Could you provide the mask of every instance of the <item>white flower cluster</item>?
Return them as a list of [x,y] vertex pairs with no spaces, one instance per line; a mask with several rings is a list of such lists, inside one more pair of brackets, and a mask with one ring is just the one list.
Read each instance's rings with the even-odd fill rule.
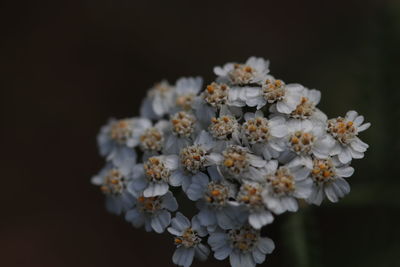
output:
[[[350,165],[352,159],[363,158],[368,145],[360,140],[358,134],[369,127],[371,123],[363,123],[364,118],[353,111],[347,112],[346,116],[330,119],[317,107],[321,96],[320,91],[306,88],[299,84],[288,84],[269,75],[269,62],[261,58],[250,57],[244,64],[230,63],[214,68],[217,79],[203,88],[202,78],[181,78],[173,86],[164,80],[150,89],[142,105],[140,117],[112,120],[101,129],[98,139],[101,155],[107,159],[107,166],[96,176],[92,178],[92,183],[98,185],[107,198],[106,205],[109,211],[116,214],[125,213],[125,218],[136,227],[144,226],[145,230],[161,233],[167,229],[174,237],[174,243],[177,248],[172,258],[175,264],[186,267],[190,266],[194,257],[204,261],[212,249],[217,260],[229,259],[232,267],[250,267],[264,262],[266,255],[274,251],[274,242],[260,234],[260,229],[273,222],[274,217],[287,211],[294,212],[299,208],[299,200],[319,206],[325,197],[333,203],[351,191],[346,179],[355,171]],[[177,211],[179,205],[173,195],[181,191],[196,205],[197,213],[190,221],[178,211],[173,219],[171,213]]]

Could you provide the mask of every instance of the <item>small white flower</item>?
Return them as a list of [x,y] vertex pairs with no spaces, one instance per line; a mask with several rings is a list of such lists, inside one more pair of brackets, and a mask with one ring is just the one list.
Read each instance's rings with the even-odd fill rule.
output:
[[344,178],[350,177],[354,173],[354,169],[350,166],[341,164],[336,158],[318,159],[314,158],[313,163],[313,167],[311,173],[311,177],[313,181],[312,192],[310,196],[307,200],[308,202],[313,204],[320,205],[326,195],[328,199],[332,202],[337,202],[341,198],[350,192],[350,186]]
[[244,105],[240,97],[242,97],[237,94],[238,90],[236,89],[231,90],[229,86],[225,84],[221,84],[213,82],[213,83],[207,86],[206,90],[203,91],[200,96],[194,104],[194,108],[196,111],[196,115],[200,122],[206,127],[208,127],[213,117],[216,117],[218,111],[221,111],[219,115],[229,113],[238,117],[242,115],[242,111],[240,107]]
[[310,157],[312,154],[320,158],[324,158],[328,157],[334,145],[334,142],[327,134],[323,124],[315,121],[290,119],[287,123],[289,133],[287,140],[287,146],[289,149],[284,151],[280,156],[279,160],[282,162],[288,162],[296,156],[305,157]]
[[218,164],[218,170],[229,178],[234,178],[240,181],[247,178],[256,177],[260,177],[261,173],[259,170],[266,165],[266,161],[250,152],[248,148],[236,145],[230,145],[223,151]]
[[251,148],[257,155],[262,155],[267,161],[273,157],[278,157],[280,153],[284,151],[285,147],[285,138],[288,134],[288,130],[285,119],[282,117],[274,117],[269,120],[263,116],[262,110],[255,113],[247,113],[244,115],[245,121],[242,126],[242,132],[241,136],[244,144]]
[[227,146],[231,144],[240,144],[240,135],[241,127],[238,121],[235,116],[231,112],[226,109],[222,109],[220,113],[219,117],[214,117],[211,119],[211,123],[208,128],[208,130],[215,140],[216,142],[215,146],[215,150],[221,151]]
[[203,177],[207,177],[207,175],[203,173],[208,166],[215,165],[220,159],[220,155],[216,153],[213,153],[215,143],[211,136],[207,132],[203,130],[197,137],[193,145],[187,146],[180,150],[179,159],[180,157],[179,166],[177,171],[173,173],[173,180],[178,181],[182,185],[182,189],[186,192],[187,188],[192,184],[192,182]]
[[163,233],[166,228],[171,222],[171,212],[177,211],[178,205],[176,200],[173,196],[171,192],[167,192],[164,196],[145,197],[142,195],[138,196],[134,201],[134,207],[125,213],[125,219],[133,224],[133,226],[137,228],[144,225],[147,232],[153,230],[158,233]]
[[265,78],[269,71],[269,62],[261,58],[251,57],[243,64],[235,63],[228,63],[221,67],[214,67],[214,73],[218,76],[217,81],[231,84],[235,85],[258,84]]
[[210,182],[207,176],[194,180],[190,187],[188,188],[187,193],[188,198],[193,201],[197,201],[196,206],[200,211],[197,216],[200,223],[204,226],[206,226],[209,231],[214,231],[218,226],[224,229],[231,229],[242,224],[246,215],[235,207],[232,207],[229,203],[230,199],[235,197],[235,189],[233,185],[223,179],[215,168],[209,168],[209,171],[212,181]]
[[143,164],[138,164],[133,167],[133,180],[129,183],[128,189],[132,194],[136,194],[139,192],[143,192],[144,197],[150,197],[159,196],[163,195],[167,193],[169,188],[169,184],[173,186],[180,186],[179,181],[174,181],[172,173],[177,169],[179,158],[175,155],[170,155],[166,156],[162,155],[163,156],[157,156],[151,157]]
[[127,210],[133,206],[134,202],[134,197],[127,189],[128,182],[131,180],[130,173],[125,169],[121,169],[109,163],[102,169],[98,175],[94,176],[91,180],[92,184],[99,186],[101,190],[106,196],[106,207],[109,212],[119,215]]
[[264,226],[273,222],[274,218],[270,211],[266,209],[264,204],[262,195],[264,188],[261,184],[254,182],[246,182],[241,185],[239,192],[236,197],[236,201],[230,203],[235,206],[240,205],[245,207],[249,214],[248,217],[248,221],[251,226],[256,229],[260,229]]
[[195,116],[191,112],[185,111],[180,111],[170,116],[170,121],[171,133],[167,139],[165,146],[165,152],[172,154],[178,154],[182,148],[190,144],[200,129]]
[[207,259],[210,252],[209,248],[205,245],[201,243],[203,237],[205,237],[208,233],[205,227],[201,226],[196,216],[192,218],[191,222],[182,214],[179,212],[177,212],[176,217],[172,219],[171,226],[167,229],[171,234],[176,236],[174,242],[177,247],[173,255],[173,263],[177,265],[185,267],[189,267],[192,263],[194,257],[204,262]]
[[[287,117],[304,120],[306,119],[319,121],[324,123],[327,119],[327,116],[320,110],[316,107],[320,100],[321,96],[321,92],[314,89],[310,89],[304,88],[301,92],[301,96],[300,101],[295,108],[289,113],[284,113],[289,115]],[[271,113],[281,112],[278,110],[278,106],[272,105],[270,109]]]
[[299,84],[286,84],[281,80],[276,79],[269,75],[262,83],[262,87],[246,88],[246,92],[245,101],[248,106],[253,107],[260,109],[267,104],[273,104],[274,108],[273,109],[280,113],[285,114],[290,114],[297,106],[301,101],[302,92],[305,88]]
[[180,110],[192,110],[196,99],[196,97],[200,91],[202,87],[203,81],[201,77],[191,77],[187,78],[181,78],[176,82],[175,91],[175,104],[179,111]]
[[225,232],[217,232],[211,233],[208,241],[214,253],[214,257],[218,260],[223,260],[229,256],[230,265],[233,267],[253,267],[264,262],[267,254],[270,254],[275,248],[274,242],[270,239],[266,237],[261,237],[259,230],[256,230],[247,225],[243,226],[243,227]]
[[345,118],[339,117],[334,119],[330,119],[327,124],[327,128],[328,132],[335,140],[335,145],[332,151],[331,150],[331,155],[337,155],[341,163],[345,164],[350,162],[352,158],[359,159],[364,157],[364,153],[369,146],[358,138],[358,134],[363,131],[369,128],[371,124],[369,123],[364,123],[364,117],[360,115],[360,117],[356,111],[348,111]]
[[296,199],[305,199],[309,197],[311,193],[312,181],[308,176],[310,171],[303,165],[301,159],[297,159],[286,165],[278,167],[278,162],[274,160],[270,161],[266,167],[265,178],[266,186],[262,194],[264,204],[272,211],[276,214],[280,214],[286,211],[294,212],[298,210],[298,204]]
[[146,155],[143,157],[147,158],[151,155],[153,155],[163,150],[166,136],[169,129],[169,125],[168,121],[164,120],[159,120],[154,126],[150,125],[147,127],[143,127],[142,132],[139,139],[140,140],[139,147]]
[[101,155],[105,157],[108,161],[112,161],[114,165],[116,165],[121,168],[128,168],[136,163],[137,154],[133,148],[139,144],[140,140],[140,136],[143,132],[143,129],[148,128],[151,124],[150,120],[142,118],[128,118],[118,120],[112,119],[104,126],[101,129],[97,139]]
[[167,81],[164,80],[154,85],[154,87],[149,90],[147,96],[143,102],[140,110],[141,112],[141,116],[151,119],[158,119],[165,115],[169,113],[174,105],[174,98],[175,94],[174,87],[170,85]]

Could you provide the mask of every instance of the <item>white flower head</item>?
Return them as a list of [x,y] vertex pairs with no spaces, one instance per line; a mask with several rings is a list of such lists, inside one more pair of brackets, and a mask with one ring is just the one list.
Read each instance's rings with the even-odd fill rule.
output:
[[269,75],[262,81],[262,87],[246,88],[246,92],[245,101],[248,106],[255,107],[259,110],[267,104],[273,104],[272,109],[280,113],[285,114],[290,114],[297,106],[301,101],[302,93],[304,89],[303,85],[297,84],[285,84],[282,80],[276,79]]
[[239,228],[230,230],[226,232],[215,232],[210,234],[208,241],[214,253],[214,257],[219,260],[224,260],[229,256],[230,265],[233,267],[253,267],[264,262],[267,254],[270,254],[275,248],[275,244],[271,239],[260,235],[260,231],[255,229],[248,225],[245,225]]
[[286,120],[282,117],[277,116],[270,119],[265,118],[262,111],[256,111],[256,113],[246,113],[244,116],[245,121],[242,126],[241,138],[245,144],[249,147],[258,155],[262,155],[267,161],[273,157],[278,157],[280,153],[284,151],[285,147],[285,138],[288,133],[288,129],[286,125]]
[[215,67],[214,72],[218,77],[217,81],[224,82],[235,85],[258,84],[262,81],[269,72],[269,62],[261,58],[251,57],[243,64],[235,63],[228,63],[221,67]]
[[308,202],[313,204],[320,205],[323,200],[325,196],[332,202],[336,202],[350,192],[350,186],[344,178],[350,177],[354,173],[354,169],[347,165],[342,164],[335,158],[320,159],[314,158],[313,163],[313,168],[311,172],[311,177],[313,181],[312,193],[307,200]]
[[106,207],[109,212],[113,213],[118,215],[127,210],[134,204],[134,197],[127,189],[128,184],[131,179],[131,175],[126,169],[122,169],[117,167],[110,163],[102,169],[98,175],[94,176],[91,180],[92,184],[99,186],[101,191],[106,195]]
[[142,133],[139,138],[140,141],[139,146],[142,151],[146,153],[153,154],[159,152],[161,152],[164,148],[165,139],[169,129],[169,125],[168,121],[164,120],[159,120],[154,126],[150,125],[148,126],[150,127],[144,127]]
[[[290,118],[300,119],[302,120],[307,119],[319,121],[324,122],[327,120],[327,116],[320,110],[316,107],[320,101],[321,97],[321,92],[315,89],[311,89],[304,88],[301,92],[301,97],[300,101],[295,108],[295,109],[290,112],[289,115]],[[271,106],[271,112],[275,112],[275,108],[279,112],[278,107]]]
[[282,153],[280,157],[280,161],[287,162],[293,158],[293,156],[307,156],[314,155],[320,158],[324,158],[328,157],[334,145],[333,140],[327,135],[324,124],[315,121],[307,120],[302,120],[290,119],[287,123],[288,129],[289,135],[288,133],[287,144],[288,150]]
[[170,153],[179,154],[179,151],[184,147],[190,144],[193,140],[195,136],[199,131],[200,127],[197,122],[197,120],[195,116],[192,112],[188,111],[180,111],[170,116],[170,123],[171,133],[167,139],[165,146],[165,152]]
[[208,257],[210,251],[208,247],[202,243],[202,238],[205,237],[208,233],[205,227],[201,226],[196,216],[190,221],[181,213],[177,211],[176,217],[172,219],[171,226],[167,229],[171,234],[175,236],[174,242],[177,247],[173,255],[172,259],[174,264],[185,267],[188,267],[192,264],[194,257],[204,262]]
[[201,77],[190,77],[186,78],[184,77],[177,80],[175,88],[175,104],[179,111],[180,110],[192,110],[197,96],[201,89],[202,88],[203,80]]
[[369,128],[371,124],[369,123],[363,123],[365,118],[354,111],[348,111],[345,118],[339,117],[334,119],[330,119],[327,124],[327,129],[329,133],[335,140],[335,146],[330,155],[337,155],[341,163],[345,164],[350,162],[352,158],[359,159],[364,157],[364,153],[369,146],[365,143],[359,139],[358,134],[363,131]]
[[139,195],[134,201],[134,207],[125,213],[125,219],[133,224],[133,226],[137,228],[144,225],[146,231],[154,231],[158,233],[162,233],[171,222],[171,212],[177,211],[178,205],[176,200],[171,192],[168,192],[162,196],[146,197]]
[[217,164],[221,157],[216,153],[213,152],[215,143],[213,139],[210,134],[203,130],[197,137],[193,144],[185,147],[180,150],[179,159],[179,167],[177,171],[173,175],[173,179],[177,181],[182,185],[182,189],[186,192],[187,188],[192,184],[192,182],[198,179],[205,179],[204,176],[208,179],[206,174],[203,173],[209,166]]
[[265,179],[266,185],[262,194],[263,202],[268,208],[276,214],[280,214],[286,211],[294,212],[298,210],[298,206],[297,199],[305,199],[309,197],[311,193],[312,181],[309,177],[309,170],[304,167],[301,160],[296,159],[289,164],[278,167],[278,162],[274,160],[269,162],[265,169]]
[[230,205],[229,201],[236,196],[236,191],[234,185],[223,179],[216,169],[210,169],[209,171],[212,181],[209,181],[208,177],[204,176],[199,179],[193,179],[192,183],[186,192],[189,199],[193,201],[197,201],[197,206],[200,211],[197,216],[201,225],[205,226],[210,231],[215,231],[216,227],[221,227],[223,229],[231,229],[243,223],[244,213],[240,210]]
[[241,185],[240,189],[236,197],[236,202],[230,202],[234,205],[241,205],[245,207],[249,214],[248,219],[249,224],[255,229],[259,229],[264,226],[273,222],[274,218],[270,211],[266,209],[265,204],[264,206],[262,194],[264,189],[263,185],[255,182],[249,182],[247,181]]
[[137,164],[133,169],[133,178],[129,185],[128,190],[134,194],[138,194],[138,192],[143,192],[144,197],[150,197],[159,196],[163,195],[167,193],[170,185],[175,186],[180,186],[180,183],[173,179],[173,172],[177,169],[178,165],[178,157],[175,155],[170,155],[166,156],[163,155],[159,156],[155,156],[151,157],[143,164]]
[[[344,118],[340,117],[328,120],[327,116],[317,107],[321,98],[321,91],[306,88],[298,83],[286,83],[269,75],[269,62],[261,58],[251,57],[244,63],[228,63],[221,67],[213,68],[217,78],[203,87],[202,77],[185,77],[178,79],[173,86],[164,81],[155,85],[148,93],[140,109],[140,117],[112,120],[102,128],[98,137],[100,153],[107,161],[106,167],[92,179],[92,183],[99,186],[106,197],[107,210],[116,214],[124,213],[126,220],[136,227],[143,227],[147,231],[162,233],[167,229],[173,235],[176,248],[172,258],[174,264],[185,267],[189,267],[195,258],[206,260],[210,251],[205,242],[207,238],[217,260],[228,258],[232,267],[252,267],[265,261],[266,255],[274,250],[274,241],[259,234],[264,227],[274,222],[276,217],[285,212],[296,212],[299,208],[299,202],[320,205],[325,198],[334,203],[351,191],[346,179],[355,171],[350,165],[351,160],[363,157],[368,145],[360,140],[358,134],[369,127],[371,123],[363,123],[364,118],[354,111],[349,111]],[[195,204],[197,214],[190,221],[178,211],[178,205],[175,197],[180,194],[184,197],[177,198]],[[176,212],[176,217],[172,219],[172,212]]]
[[237,145],[229,145],[222,153],[218,166],[219,170],[225,175],[230,178],[234,178],[240,180],[252,177],[260,177],[261,173],[260,173],[259,169],[266,165],[266,161],[250,152],[248,148]]
[[226,115],[222,115],[217,118],[215,117],[211,119],[211,123],[209,127],[209,130],[211,134],[215,139],[219,140],[228,141],[233,140],[237,142],[238,142],[239,138],[240,129],[240,125],[234,115],[226,114]]
[[137,155],[134,149],[140,142],[140,137],[143,132],[143,129],[148,128],[151,124],[150,120],[143,118],[128,118],[118,120],[112,119],[104,126],[101,129],[97,139],[101,155],[105,157],[108,161],[112,161],[114,165],[123,168],[128,168],[136,162]]

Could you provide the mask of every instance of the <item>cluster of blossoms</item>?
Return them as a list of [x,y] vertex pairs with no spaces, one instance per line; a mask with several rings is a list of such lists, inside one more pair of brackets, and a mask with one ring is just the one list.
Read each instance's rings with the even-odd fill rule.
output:
[[[205,86],[201,78],[180,78],[174,86],[163,80],[150,89],[140,109],[141,116],[117,120],[111,120],[101,129],[98,139],[101,155],[106,158],[107,164],[100,173],[92,178],[92,183],[99,186],[106,197],[106,207],[112,213],[125,215],[126,220],[136,227],[144,226],[145,230],[163,233],[166,229],[172,235],[176,249],[172,259],[175,264],[186,267],[190,266],[194,258],[205,261],[212,250],[214,257],[219,260],[228,258],[232,267],[250,267],[264,262],[267,254],[271,253],[275,246],[272,240],[260,234],[261,229],[274,221],[274,217],[287,211],[294,212],[298,210],[300,201],[311,204],[320,205],[325,198],[332,202],[336,202],[351,191],[347,179],[355,171],[350,165],[352,159],[363,158],[368,145],[359,139],[358,134],[369,127],[371,123],[363,123],[364,118],[351,110],[343,117],[330,119],[317,107],[321,96],[320,91],[306,88],[299,84],[288,84],[269,75],[269,62],[261,58],[250,57],[244,64],[230,63],[214,68],[217,80]],[[196,215],[190,220],[178,211],[178,204],[172,192],[183,192],[189,200],[195,202]]]

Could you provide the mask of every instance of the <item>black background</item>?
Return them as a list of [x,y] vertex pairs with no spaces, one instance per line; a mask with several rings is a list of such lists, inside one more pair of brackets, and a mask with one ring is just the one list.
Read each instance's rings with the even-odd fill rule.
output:
[[[181,76],[202,75],[208,83],[213,79],[212,67],[230,61],[243,61],[253,55],[270,59],[272,74],[289,82],[297,82],[322,91],[321,107],[330,117],[344,115],[347,110],[356,109],[373,125],[361,138],[371,145],[365,159],[354,162],[356,173],[351,179],[352,193],[338,204],[307,208],[298,214],[281,216],[269,230],[277,245],[275,252],[267,258],[266,266],[400,266],[399,172],[399,91],[400,3],[396,1],[215,1],[131,1],[126,0],[100,1],[3,1],[0,5],[0,105],[1,111],[0,152],[1,171],[0,180],[0,265],[9,267],[20,266],[172,266],[171,258],[174,248],[171,237],[134,229],[121,218],[106,213],[103,203],[104,197],[90,182],[90,177],[100,169],[104,162],[98,155],[95,138],[100,126],[111,116],[122,117],[138,115],[140,101],[155,82],[165,78],[172,82]],[[229,263],[210,260],[207,266],[225,266]]]

